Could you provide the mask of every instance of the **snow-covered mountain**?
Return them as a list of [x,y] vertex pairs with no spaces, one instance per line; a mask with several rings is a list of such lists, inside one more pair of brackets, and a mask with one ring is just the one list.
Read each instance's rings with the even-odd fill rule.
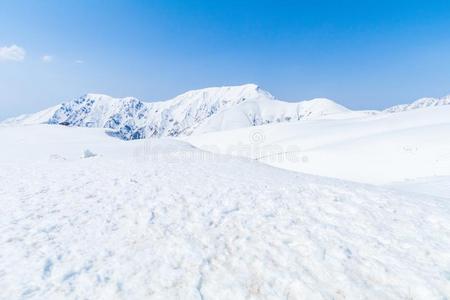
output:
[[346,108],[326,99],[318,99],[296,103],[290,103],[277,100],[268,92],[253,84],[247,84],[240,86],[209,88],[190,91],[180,95],[168,101],[154,102],[143,102],[133,97],[121,98],[114,98],[109,96],[96,94],[89,94],[36,114],[27,115],[5,121],[9,124],[32,124],[41,123],[58,124],[70,126],[111,128],[115,134],[124,139],[136,139],[152,137],[190,135],[199,127],[198,132],[206,132],[231,129],[277,122],[286,122],[316,116],[347,112]]
[[195,128],[205,119],[218,112],[248,100],[258,101],[272,99],[272,96],[255,85],[245,85],[238,87],[232,87],[210,88],[188,92],[167,101],[146,103],[134,98],[126,98],[118,99],[103,95],[89,94],[74,101],[63,103],[50,120],[49,124],[61,124],[71,126],[112,128],[123,139],[136,139],[152,137],[187,135],[192,133]]
[[81,127],[107,128],[114,135],[126,140],[171,136],[187,136],[218,131],[223,131],[275,123],[280,123],[311,119],[343,119],[389,113],[408,111],[413,109],[445,105],[450,105],[450,96],[439,99],[433,98],[422,98],[410,104],[397,105],[381,112],[377,111],[352,111],[328,99],[320,98],[307,101],[293,102],[287,102],[278,100],[268,92],[253,83],[239,86],[217,87],[189,91],[167,101],[153,102],[144,102],[133,97],[115,98],[100,94],[87,94],[77,99],[63,103],[34,114],[24,115],[4,121],[1,125],[28,125],[45,123]]
[[408,104],[403,104],[394,106],[384,110],[385,112],[392,113],[407,111],[415,109],[430,107],[446,105],[450,105],[450,95],[448,95],[442,98],[423,98],[419,99],[412,103]]

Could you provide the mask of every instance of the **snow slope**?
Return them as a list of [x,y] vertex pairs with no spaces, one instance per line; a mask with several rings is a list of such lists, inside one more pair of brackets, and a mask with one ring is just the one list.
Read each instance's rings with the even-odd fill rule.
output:
[[441,106],[413,110],[396,114],[378,114],[369,116],[338,119],[306,120],[282,124],[272,124],[250,128],[211,133],[184,138],[199,148],[218,153],[249,157],[281,168],[313,174],[367,183],[384,184],[423,177],[450,176],[450,106]]
[[59,108],[59,106],[54,106],[33,114],[26,114],[16,117],[7,119],[1,122],[0,125],[24,125],[39,124],[48,123],[48,122],[54,114]]
[[27,115],[14,119],[7,120],[7,124],[35,124],[40,123],[59,124],[71,126],[111,128],[118,137],[128,140],[155,137],[189,135],[194,133],[199,126],[198,132],[208,132],[218,130],[224,130],[276,122],[292,121],[317,116],[322,116],[350,111],[344,107],[326,99],[318,99],[296,103],[290,103],[275,100],[272,95],[252,83],[240,86],[211,88],[190,91],[167,101],[146,103],[132,97],[122,98],[113,98],[107,95],[93,94],[88,94],[72,101],[66,102],[55,108],[51,108],[44,114]]
[[[450,202],[427,196],[407,195],[371,186],[305,175],[274,168],[249,159],[208,154],[180,141],[169,139],[123,141],[106,134],[103,129],[75,128],[53,125],[0,127],[0,235],[2,239],[0,250],[0,299],[281,299],[446,299],[450,293]],[[81,159],[86,148],[97,156]]]

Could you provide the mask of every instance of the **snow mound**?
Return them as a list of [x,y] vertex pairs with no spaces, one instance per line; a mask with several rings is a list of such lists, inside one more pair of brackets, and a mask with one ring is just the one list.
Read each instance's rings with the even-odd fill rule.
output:
[[97,154],[96,154],[90,150],[89,149],[85,149],[83,152],[82,158],[89,158],[97,156]]

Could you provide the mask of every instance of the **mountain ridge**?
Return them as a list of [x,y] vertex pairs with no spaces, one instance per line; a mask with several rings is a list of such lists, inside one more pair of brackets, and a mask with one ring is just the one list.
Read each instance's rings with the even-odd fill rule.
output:
[[422,98],[419,99],[409,104],[404,104],[396,105],[384,110],[384,112],[386,112],[393,113],[406,111],[416,109],[429,107],[446,105],[450,105],[450,95],[448,95],[441,98],[426,97]]
[[410,104],[397,105],[381,111],[353,111],[327,98],[317,98],[310,100],[295,102],[287,102],[278,99],[258,85],[251,83],[237,86],[212,87],[187,91],[167,101],[145,102],[133,97],[115,98],[105,94],[89,93],[70,101],[65,102],[36,113],[8,119],[0,123],[4,125],[26,125],[42,123],[84,127],[93,127],[110,129],[112,134],[126,140],[171,136],[188,136],[194,134],[236,129],[273,123],[288,122],[314,118],[322,118],[330,116],[359,117],[369,114],[388,113],[396,113],[426,107],[450,104],[450,96],[442,98],[422,98]]
[[[330,100],[321,99],[311,102],[327,102],[325,106],[318,106],[314,111],[300,110],[307,102],[290,103],[277,100],[273,95],[254,84],[247,84],[239,86],[215,87],[188,91],[169,100],[156,102],[144,102],[134,97],[116,98],[101,94],[87,94],[71,101],[64,102],[60,105],[39,113],[6,120],[3,124],[28,124],[43,123],[85,127],[99,127],[111,129],[113,134],[123,139],[128,140],[155,137],[189,135],[193,134],[197,127],[202,127],[202,132],[214,130],[205,125],[210,118],[227,110],[230,115],[230,110],[243,115],[246,121],[239,124],[234,123],[220,127],[222,131],[239,126],[252,126],[275,122],[282,122],[301,119],[310,115],[331,114],[349,110]],[[277,113],[270,112],[276,105],[278,109]]]

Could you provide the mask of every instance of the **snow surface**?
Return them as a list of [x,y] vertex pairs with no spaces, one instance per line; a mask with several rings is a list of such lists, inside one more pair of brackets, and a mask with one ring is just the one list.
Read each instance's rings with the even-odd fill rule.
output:
[[[2,241],[0,249],[0,299],[330,299],[448,299],[450,291],[450,202],[446,199],[403,193],[367,185],[306,175],[276,168],[245,158],[217,155],[201,151],[179,140],[169,139],[123,141],[106,134],[104,129],[80,128],[51,125],[35,125],[14,127],[0,127],[0,213],[0,230]],[[96,153],[95,157],[81,158],[86,149]],[[325,145],[319,138],[315,143]]]
[[366,115],[357,117],[309,120],[280,124],[272,124],[250,128],[211,133],[185,138],[189,142],[202,149],[218,153],[248,157],[278,167],[301,172],[373,184],[388,184],[400,181],[416,179],[421,177],[450,176],[450,106],[441,106],[413,110],[395,114],[386,114]]
[[424,177],[412,180],[407,180],[400,182],[394,182],[388,185],[391,188],[406,192],[413,193],[418,193],[428,195],[432,195],[444,198],[450,199],[450,176],[437,176],[433,177]]

